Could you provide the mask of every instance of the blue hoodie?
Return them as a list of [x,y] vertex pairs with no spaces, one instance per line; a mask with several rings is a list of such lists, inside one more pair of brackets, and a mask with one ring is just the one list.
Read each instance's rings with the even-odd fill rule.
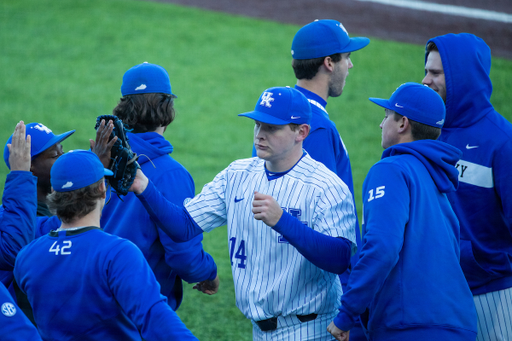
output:
[[471,34],[449,34],[431,39],[438,47],[444,69],[446,86],[446,120],[439,140],[443,141],[461,150],[463,154],[457,165],[460,185],[457,191],[447,195],[460,222],[461,236],[461,265],[467,280],[474,295],[486,293],[512,287],[512,124],[494,110],[490,102],[492,91],[492,84],[489,76],[491,65],[490,49],[483,40]]
[[[175,310],[179,307],[183,297],[182,279],[190,283],[202,281],[215,278],[217,271],[216,265],[211,256],[202,249],[202,234],[185,243],[176,243],[161,230],[156,222],[165,223],[151,217],[135,194],[130,193],[122,198],[122,202],[113,191],[109,203],[105,205],[102,214],[101,225],[105,232],[130,240],[137,245],[144,255],[155,275],[161,287],[161,293],[168,298],[169,305]],[[145,175],[155,184],[162,196],[161,200],[167,200],[182,207],[185,199],[194,197],[195,191],[193,180],[186,169],[169,155],[173,150],[172,145],[162,136],[153,132],[136,134],[128,133],[129,141],[133,151],[140,156],[138,161]]]
[[370,169],[363,186],[363,244],[360,258],[349,278],[347,291],[342,295],[340,313],[333,322],[342,330],[350,330],[357,316],[369,309],[368,331],[371,340],[458,340],[462,341],[475,340],[477,331],[477,319],[472,295],[459,264],[459,224],[445,194],[457,188],[457,171],[454,166],[460,156],[460,151],[442,142],[430,140],[422,140],[393,146],[385,150],[380,161]]

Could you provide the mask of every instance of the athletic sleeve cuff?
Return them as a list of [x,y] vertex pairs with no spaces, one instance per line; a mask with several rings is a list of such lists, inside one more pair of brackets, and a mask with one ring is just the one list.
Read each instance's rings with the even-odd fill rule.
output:
[[272,228],[277,232],[281,233],[286,240],[292,245],[307,259],[315,265],[323,270],[338,274],[342,273],[349,267],[352,247],[352,243],[347,239],[340,237],[339,238],[326,235],[314,230],[286,212],[283,213],[278,223]]
[[348,331],[353,328],[356,322],[356,318],[348,314],[344,311],[343,307],[340,307],[340,313],[334,318],[333,322],[339,330]]
[[211,281],[214,280],[217,276],[217,267],[215,263],[213,263],[214,268],[209,278],[207,279]]

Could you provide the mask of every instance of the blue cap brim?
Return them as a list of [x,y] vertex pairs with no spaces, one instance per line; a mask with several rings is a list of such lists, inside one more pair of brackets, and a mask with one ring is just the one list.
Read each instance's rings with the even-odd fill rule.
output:
[[248,112],[239,114],[238,116],[241,116],[250,118],[256,121],[257,121],[268,124],[277,125],[285,125],[289,124],[289,122],[276,118],[273,116],[261,112],[255,111],[251,111],[253,112]]
[[387,99],[373,98],[369,98],[369,100],[378,105],[384,108],[394,111],[396,111],[396,108],[393,108]]
[[33,154],[32,157],[34,157],[42,153],[46,150],[52,146],[57,143],[59,143],[64,140],[75,132],[75,130],[72,130],[59,135],[57,135],[55,136],[46,143],[37,154]]
[[112,176],[113,174],[113,172],[111,170],[104,168],[104,175],[107,176]]
[[355,38],[350,38],[350,40],[349,44],[342,49],[339,53],[346,53],[356,51],[361,49],[365,47],[370,43],[370,39],[365,37],[353,37]]

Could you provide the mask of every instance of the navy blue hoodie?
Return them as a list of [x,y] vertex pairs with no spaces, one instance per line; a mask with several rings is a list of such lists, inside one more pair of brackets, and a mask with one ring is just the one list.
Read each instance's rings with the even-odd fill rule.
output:
[[449,34],[431,39],[438,47],[445,75],[446,87],[446,120],[439,140],[443,141],[461,150],[463,154],[457,165],[460,185],[457,191],[447,195],[460,222],[461,236],[461,266],[474,295],[486,293],[512,287],[512,124],[495,111],[490,102],[492,91],[492,84],[489,75],[491,67],[491,57],[490,50],[483,40],[471,34]]
[[445,194],[457,188],[457,171],[454,166],[460,156],[460,151],[442,142],[430,140],[421,140],[395,145],[385,150],[380,161],[370,169],[363,186],[363,243],[360,259],[349,277],[348,289],[341,298],[342,303],[339,316],[333,321],[340,330],[350,330],[356,317],[369,309],[368,331],[371,340],[459,340],[476,340],[477,319],[472,295],[459,264],[459,228],[458,221]]

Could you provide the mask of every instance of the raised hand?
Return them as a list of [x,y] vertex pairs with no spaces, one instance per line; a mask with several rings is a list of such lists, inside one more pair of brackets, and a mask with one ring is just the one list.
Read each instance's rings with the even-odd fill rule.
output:
[[99,158],[105,168],[109,168],[111,161],[111,149],[119,137],[115,136],[110,142],[109,139],[114,127],[112,120],[105,124],[105,120],[101,120],[100,126],[98,128],[96,134],[96,140],[89,139],[91,151],[95,153]]
[[23,121],[20,121],[16,126],[13,135],[11,144],[7,145],[10,153],[9,158],[9,162],[11,171],[30,171],[31,165],[31,135],[26,136],[26,127]]

